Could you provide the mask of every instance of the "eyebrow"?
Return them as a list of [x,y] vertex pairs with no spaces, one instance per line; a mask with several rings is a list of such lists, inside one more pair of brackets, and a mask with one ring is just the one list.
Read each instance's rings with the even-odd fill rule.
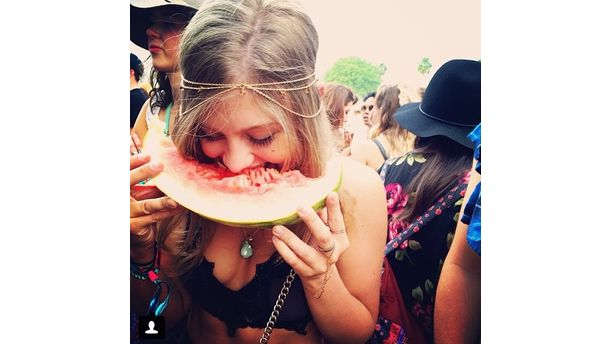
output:
[[[246,128],[240,130],[240,132],[246,132],[254,130],[267,129],[269,130],[274,129],[280,129],[281,127],[279,123],[275,122],[271,122],[263,124],[257,125],[256,125]],[[218,132],[221,130],[216,130],[205,125],[204,126],[203,124],[202,129],[207,132]]]

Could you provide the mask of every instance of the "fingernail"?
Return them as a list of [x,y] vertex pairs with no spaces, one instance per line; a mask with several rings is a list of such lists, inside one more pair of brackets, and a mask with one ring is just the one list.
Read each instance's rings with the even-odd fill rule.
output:
[[279,226],[276,226],[272,228],[272,231],[275,236],[279,236],[282,235],[284,230],[283,227]]
[[300,206],[297,208],[297,212],[298,214],[303,216],[307,214],[307,210],[306,207],[302,206]]
[[150,165],[151,170],[156,171],[161,170],[163,168],[163,164],[160,162],[152,162]]
[[148,154],[143,153],[139,153],[141,154],[138,154],[140,160],[142,161],[146,161],[147,157],[148,159]]
[[169,198],[166,202],[166,205],[171,208],[176,208],[178,205],[174,200],[170,199]]

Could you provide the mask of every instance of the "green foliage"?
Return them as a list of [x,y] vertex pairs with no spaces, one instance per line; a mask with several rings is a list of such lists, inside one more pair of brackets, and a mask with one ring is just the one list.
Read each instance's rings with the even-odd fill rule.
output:
[[383,63],[377,66],[370,63],[363,59],[356,57],[346,57],[338,60],[326,73],[324,79],[326,83],[335,82],[350,87],[360,98],[364,96],[369,92],[376,91],[381,82],[381,78],[387,69]]
[[428,57],[424,57],[420,62],[417,68],[418,72],[419,72],[422,74],[428,74],[430,71],[432,66]]

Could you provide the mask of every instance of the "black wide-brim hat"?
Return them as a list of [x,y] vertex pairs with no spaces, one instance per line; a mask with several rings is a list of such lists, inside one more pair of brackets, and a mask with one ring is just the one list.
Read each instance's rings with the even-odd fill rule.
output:
[[409,103],[402,106],[396,111],[394,117],[400,126],[420,137],[445,136],[469,148],[474,149],[473,144],[466,136],[481,122],[481,63],[473,60],[451,60],[442,65],[434,75],[427,87],[421,103]]
[[151,26],[150,18],[153,11],[158,8],[164,6],[169,6],[176,7],[177,12],[186,12],[190,14],[190,18],[194,15],[204,0],[130,0],[130,39],[133,43],[146,50],[148,50],[148,39],[146,33],[147,28]]

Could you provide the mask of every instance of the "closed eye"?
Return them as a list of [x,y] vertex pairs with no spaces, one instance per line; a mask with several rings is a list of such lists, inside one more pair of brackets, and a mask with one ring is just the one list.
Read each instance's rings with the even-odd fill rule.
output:
[[273,134],[264,138],[256,138],[249,136],[249,140],[252,141],[250,142],[256,145],[263,146],[269,145],[273,140],[275,136],[275,134]]

